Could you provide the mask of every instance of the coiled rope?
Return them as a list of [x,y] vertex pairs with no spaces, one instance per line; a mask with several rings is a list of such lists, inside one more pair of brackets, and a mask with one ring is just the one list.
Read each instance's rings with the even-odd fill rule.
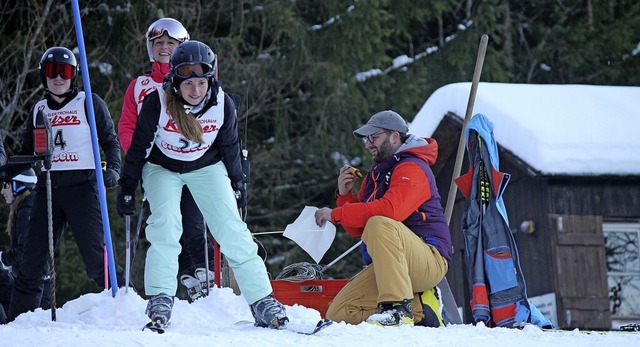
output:
[[322,266],[318,264],[311,264],[307,262],[301,262],[288,265],[289,266],[284,267],[280,274],[276,278],[276,280],[283,280],[293,282],[300,282],[308,280],[318,280],[323,279],[323,275],[321,271]]

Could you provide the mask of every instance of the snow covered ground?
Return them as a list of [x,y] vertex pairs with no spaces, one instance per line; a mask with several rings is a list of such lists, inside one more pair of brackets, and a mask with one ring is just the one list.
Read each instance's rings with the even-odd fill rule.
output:
[[[209,296],[190,304],[186,301],[176,301],[170,326],[165,334],[160,335],[153,332],[139,330],[147,321],[145,314],[146,301],[133,292],[126,293],[121,289],[113,299],[110,291],[94,294],[87,294],[69,302],[57,310],[57,321],[52,323],[50,311],[40,310],[24,314],[8,325],[0,325],[0,346],[116,346],[120,347],[133,346],[287,346],[350,346],[395,346],[399,347],[418,346],[456,346],[493,347],[497,345],[525,347],[552,346],[616,346],[640,346],[640,333],[585,334],[576,331],[566,332],[543,332],[534,327],[528,327],[522,330],[465,325],[453,325],[442,328],[409,327],[385,328],[364,324],[354,325],[336,323],[313,336],[308,336],[284,330],[274,330],[234,324],[239,321],[252,319],[248,306],[241,296],[237,296],[228,288],[216,289]],[[321,317],[316,310],[295,305],[286,307],[291,321],[290,326],[298,330],[310,330]]]

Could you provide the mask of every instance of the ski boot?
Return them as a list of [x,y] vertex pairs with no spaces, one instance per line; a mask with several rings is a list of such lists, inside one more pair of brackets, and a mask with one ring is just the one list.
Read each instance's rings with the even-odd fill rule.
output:
[[207,296],[209,292],[209,289],[215,287],[214,274],[211,270],[208,275],[209,281],[207,286],[207,270],[204,268],[199,268],[195,270],[195,277],[187,274],[183,274],[180,278],[182,283],[187,289],[187,293],[190,299],[190,302],[193,302],[199,298]]
[[420,294],[420,300],[423,309],[424,317],[420,322],[414,324],[418,326],[433,327],[438,327],[445,326],[442,316],[444,306],[441,300],[441,291],[437,286],[421,293]]
[[414,324],[412,309],[411,299],[406,299],[400,302],[385,302],[379,304],[379,311],[367,318],[366,322],[370,324],[386,327],[387,326],[397,326],[406,325],[413,326]]
[[[199,280],[203,292],[206,292],[205,297],[207,293],[208,295],[208,290],[215,287],[215,276],[213,271],[209,270],[208,273],[208,277],[207,274],[207,270],[204,268],[197,268],[195,271],[195,277]],[[207,276],[208,278],[208,286],[207,283]]]
[[269,295],[250,305],[252,314],[255,320],[255,325],[261,327],[266,327],[276,329],[283,327],[289,321],[284,306],[271,295]]
[[189,302],[193,302],[203,296],[203,291],[201,283],[198,279],[192,276],[187,274],[183,274],[180,278],[182,283],[187,289],[187,293],[189,297]]
[[147,305],[145,313],[151,320],[150,324],[154,325],[158,327],[163,328],[167,326],[169,322],[171,315],[172,307],[175,299],[171,296],[161,293],[150,298]]

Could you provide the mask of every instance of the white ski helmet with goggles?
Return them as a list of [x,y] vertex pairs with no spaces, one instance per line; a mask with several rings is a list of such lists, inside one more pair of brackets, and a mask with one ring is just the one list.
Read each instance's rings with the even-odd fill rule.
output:
[[166,33],[170,37],[180,42],[184,42],[190,40],[190,35],[184,26],[178,21],[172,18],[163,18],[156,21],[150,25],[146,33],[146,38],[148,55],[151,62],[154,62],[153,49],[153,41]]
[[180,44],[173,52],[170,61],[170,72],[166,77],[172,84],[174,88],[178,88],[181,83],[186,79],[196,77],[207,78],[209,85],[209,89],[213,86],[215,74],[217,67],[217,63],[215,55],[209,46],[199,41],[191,40]]
[[26,189],[33,189],[37,182],[37,177],[35,172],[31,167],[17,175],[12,178],[12,186],[14,197],[18,195],[22,191]]
[[50,47],[43,55],[39,64],[39,69],[42,85],[48,91],[47,78],[55,78],[60,75],[63,79],[70,79],[72,89],[76,87],[76,78],[78,71],[78,64],[75,56],[72,51],[64,47]]

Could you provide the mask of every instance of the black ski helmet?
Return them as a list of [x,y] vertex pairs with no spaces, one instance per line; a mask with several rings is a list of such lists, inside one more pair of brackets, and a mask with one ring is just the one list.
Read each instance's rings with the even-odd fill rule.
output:
[[[173,84],[173,87],[177,89],[182,82],[187,79],[193,77],[203,77],[208,79],[210,89],[213,84],[217,67],[217,63],[215,55],[209,46],[199,41],[193,40],[182,42],[171,55],[170,66],[170,72],[167,77],[169,81]],[[200,71],[195,71],[193,68],[200,65]]]
[[14,196],[16,196],[25,189],[33,189],[37,182],[37,177],[35,172],[31,167],[17,175],[12,178],[13,192]]
[[71,79],[71,87],[72,89],[76,87],[76,78],[78,71],[78,64],[75,56],[72,51],[64,47],[50,47],[43,55],[39,64],[39,70],[42,84],[46,91],[48,89],[46,77],[54,78],[61,74],[64,79]]

